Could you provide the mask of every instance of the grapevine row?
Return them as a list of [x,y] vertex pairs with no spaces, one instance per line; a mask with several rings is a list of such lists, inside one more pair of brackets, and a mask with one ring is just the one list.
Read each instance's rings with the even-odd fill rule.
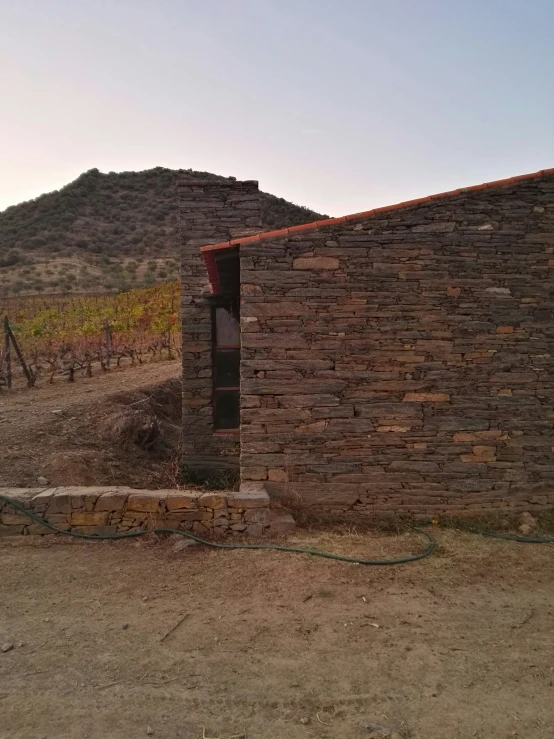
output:
[[[52,381],[56,374],[65,373],[72,380],[76,371],[82,371],[91,376],[94,365],[105,369],[112,364],[119,365],[125,357],[133,364],[163,358],[174,358],[180,354],[181,338],[179,319],[179,283],[175,282],[114,295],[98,296],[58,296],[0,299],[0,315],[7,315],[13,332],[29,367],[36,377],[46,376]],[[5,349],[0,350],[0,386],[6,373]]]

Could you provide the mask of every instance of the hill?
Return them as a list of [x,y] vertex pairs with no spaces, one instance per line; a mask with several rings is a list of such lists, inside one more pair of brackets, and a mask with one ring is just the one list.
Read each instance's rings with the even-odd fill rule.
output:
[[[214,174],[189,170],[173,170],[160,167],[139,172],[103,173],[96,169],[90,170],[62,189],[6,209],[0,213],[0,294],[28,294],[40,292],[101,292],[147,286],[178,277],[178,206],[176,192],[177,181],[184,176],[204,178],[225,179]],[[263,228],[271,229],[313,221],[326,216],[267,193],[262,193]]]

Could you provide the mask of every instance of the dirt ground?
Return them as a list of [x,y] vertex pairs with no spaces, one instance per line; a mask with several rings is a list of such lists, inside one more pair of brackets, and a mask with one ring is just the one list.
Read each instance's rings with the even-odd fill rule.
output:
[[[554,545],[522,545],[440,530],[438,553],[420,562],[394,567],[364,567],[287,553],[207,550],[196,545],[175,553],[173,542],[72,543],[72,539],[31,541],[29,537],[0,542],[0,644],[13,643],[15,648],[0,654],[0,736],[4,739],[125,739],[150,735],[159,739],[245,736],[249,739],[362,739],[373,735],[359,723],[371,721],[392,729],[394,737],[418,739],[496,738],[545,739],[554,736]],[[390,556],[418,550],[422,543],[413,533],[394,535],[304,531],[288,539],[289,543],[366,556]]]
[[[439,551],[421,562],[395,567],[366,567],[277,552],[215,551],[195,546],[176,552],[172,540],[84,543],[69,539],[20,537],[0,541],[0,645],[14,646],[0,653],[0,739],[125,739],[144,736],[190,739],[367,739],[378,735],[359,727],[364,721],[390,728],[393,739],[554,738],[554,545],[529,546],[439,530]],[[0,485],[34,485],[41,474],[52,484],[126,484],[138,487],[171,487],[180,426],[179,362],[169,362],[115,370],[96,377],[0,395]],[[331,532],[303,530],[281,542],[363,557],[393,557],[417,551],[425,544],[412,533],[357,533],[346,529]]]
[[[0,486],[35,486],[40,475],[55,485],[95,485],[114,484],[156,488],[172,486],[171,460],[177,448],[181,413],[180,380],[180,361],[170,361],[116,369],[88,378],[79,376],[74,383],[58,381],[53,384],[0,393]],[[158,442],[152,446],[143,447],[128,429],[140,435],[141,427],[151,423],[159,424]]]

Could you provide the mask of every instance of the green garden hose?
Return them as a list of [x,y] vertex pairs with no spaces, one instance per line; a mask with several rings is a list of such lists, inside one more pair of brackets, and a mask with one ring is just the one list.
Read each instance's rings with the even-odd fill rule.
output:
[[0,494],[0,499],[22,512],[30,519],[58,533],[88,540],[115,540],[138,537],[150,533],[178,534],[211,548],[229,550],[238,549],[261,550],[272,550],[312,555],[339,561],[365,565],[397,565],[419,560],[431,555],[437,545],[434,539],[428,532],[415,528],[411,530],[424,536],[428,541],[427,547],[420,553],[399,558],[386,560],[369,560],[343,556],[311,549],[285,546],[274,544],[221,544],[204,540],[185,531],[163,528],[146,529],[138,531],[101,535],[92,535],[62,530],[31,512],[18,501],[7,496]]
[[537,544],[550,543],[554,543],[554,537],[537,538],[519,535],[498,533],[496,532],[491,532],[478,529],[471,526],[461,527],[457,526],[461,530],[470,533],[478,534],[482,536],[516,542]]
[[[7,496],[0,494],[0,498],[35,522],[60,534],[90,540],[117,540],[142,536],[149,533],[168,534],[176,534],[192,540],[198,543],[211,548],[228,550],[238,549],[259,550],[270,550],[311,555],[348,563],[367,565],[394,565],[403,564],[420,560],[432,554],[436,546],[436,541],[432,535],[420,528],[413,527],[412,531],[422,535],[428,540],[427,547],[420,553],[399,558],[378,560],[370,560],[343,556],[308,548],[290,547],[274,544],[221,544],[205,540],[185,531],[163,528],[145,529],[138,531],[101,535],[92,535],[60,529],[36,515],[27,509],[18,501]],[[554,538],[538,538],[490,532],[485,531],[468,526],[460,530],[488,537],[523,543],[541,544],[546,543],[554,543]],[[436,523],[430,520],[419,523],[427,526]]]

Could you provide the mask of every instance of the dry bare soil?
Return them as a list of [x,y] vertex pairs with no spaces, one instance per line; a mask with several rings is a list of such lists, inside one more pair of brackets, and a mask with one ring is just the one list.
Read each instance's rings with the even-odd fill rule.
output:
[[116,369],[88,378],[80,376],[72,383],[57,378],[54,384],[0,393],[0,486],[23,486],[36,485],[37,477],[44,476],[53,485],[99,485],[110,484],[129,485],[141,488],[164,488],[174,484],[174,460],[179,442],[181,407],[180,362],[170,361]]
[[[0,654],[0,739],[126,739],[151,735],[155,739],[239,739],[367,739],[373,735],[359,723],[374,722],[390,729],[393,737],[419,739],[547,739],[554,736],[554,545],[524,545],[440,530],[438,553],[420,562],[396,567],[366,567],[277,552],[215,551],[193,546],[177,553],[169,540],[82,543],[69,539],[23,537],[0,541],[0,644],[14,647]],[[128,484],[140,487],[164,487],[171,483],[171,464],[180,425],[179,364],[165,363],[112,372],[101,376],[0,396],[0,486],[34,484],[41,473],[54,484]],[[283,542],[365,557],[392,557],[417,551],[423,544],[414,534],[301,531]],[[140,446],[152,423],[160,432],[153,445]]]
[[[435,739],[458,738],[546,739],[554,736],[553,590],[553,547],[500,542],[449,531],[439,531],[439,553],[418,563],[386,568],[356,566],[300,555],[270,552],[218,552],[194,546],[175,553],[173,542],[70,543],[69,539],[32,543],[29,537],[0,543],[0,642],[16,645],[0,656],[0,736],[4,739],[126,739],[151,735],[160,739],[245,736],[251,739],[354,739],[373,736],[360,722],[375,722],[391,729],[393,737]],[[417,549],[421,544],[412,533],[397,535],[303,532],[288,541],[369,556],[388,556]]]

